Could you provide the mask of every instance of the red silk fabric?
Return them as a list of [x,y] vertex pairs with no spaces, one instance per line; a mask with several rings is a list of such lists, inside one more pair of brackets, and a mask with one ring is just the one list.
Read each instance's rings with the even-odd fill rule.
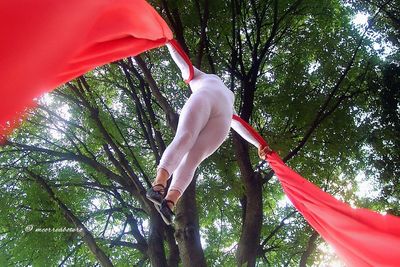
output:
[[286,194],[293,204],[315,230],[330,244],[331,244],[339,256],[350,266],[355,266],[359,267],[364,266],[400,266],[400,218],[390,215],[384,215],[365,209],[356,209],[351,207],[347,204],[338,200],[329,194],[323,191],[313,184],[288,167],[284,163],[275,152],[267,156],[267,160],[281,183]]
[[[390,215],[382,215],[376,212],[365,209],[352,208],[347,204],[338,200],[299,175],[285,164],[276,152],[269,153],[266,159],[278,178],[287,196],[295,207],[304,217],[308,222],[324,239],[328,243],[334,248],[336,252],[349,266],[360,267],[368,266],[375,267],[392,266],[390,267],[400,266],[400,218]],[[249,125],[238,116],[232,117],[241,123],[259,142],[263,146],[267,144],[263,138]]]
[[18,124],[26,108],[35,106],[33,99],[54,89],[58,86],[91,70],[96,67],[128,56],[132,56],[153,48],[161,46],[174,37],[166,23],[152,7],[145,0],[68,0],[64,1],[54,0],[0,0],[0,68],[0,137],[8,134]]

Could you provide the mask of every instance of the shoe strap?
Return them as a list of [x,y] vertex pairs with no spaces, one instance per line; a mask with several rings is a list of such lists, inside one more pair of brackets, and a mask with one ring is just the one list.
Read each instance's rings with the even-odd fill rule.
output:
[[[172,200],[164,199],[166,203],[172,203],[173,207],[175,207],[175,204]],[[168,205],[167,204],[167,206],[168,206]]]
[[[162,195],[165,191],[165,186],[162,184],[156,184],[152,186],[153,191],[162,193]],[[161,187],[161,189],[159,190],[155,190],[155,187]]]

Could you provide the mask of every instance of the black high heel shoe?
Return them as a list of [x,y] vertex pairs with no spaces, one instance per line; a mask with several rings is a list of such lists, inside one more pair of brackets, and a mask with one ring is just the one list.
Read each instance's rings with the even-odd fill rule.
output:
[[[159,208],[160,209],[157,209],[160,214],[162,218],[167,225],[171,225],[175,216],[175,214],[168,205],[168,203],[172,203],[173,208],[175,205],[175,203],[173,201],[165,199],[163,199]],[[157,206],[155,207],[157,208]]]
[[[160,206],[165,196],[165,189],[164,185],[160,184],[157,184],[148,189],[146,193],[146,198],[153,202],[156,205]],[[158,190],[155,190],[156,187],[160,187],[162,189]]]

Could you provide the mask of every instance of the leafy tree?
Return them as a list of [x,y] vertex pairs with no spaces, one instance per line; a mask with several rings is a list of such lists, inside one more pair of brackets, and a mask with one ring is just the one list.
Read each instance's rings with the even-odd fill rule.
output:
[[[267,166],[260,167],[255,149],[233,132],[220,149],[200,166],[193,181],[177,206],[175,226],[166,226],[153,206],[145,197],[145,191],[150,185],[163,152],[173,137],[181,109],[189,94],[165,48],[159,48],[137,57],[124,59],[99,68],[62,86],[41,99],[39,106],[0,150],[0,217],[0,266],[306,266],[340,262],[332,251],[285,198],[278,181]],[[235,106],[241,117],[252,124],[291,167],[327,192],[349,203],[399,215],[398,205],[400,194],[399,185],[399,87],[400,83],[398,15],[400,8],[396,1],[379,1],[297,0],[163,1],[152,2],[169,24],[196,66],[206,71],[220,75],[236,97]],[[369,14],[369,24],[356,27],[351,19],[360,12]],[[376,198],[360,194],[364,183],[375,184]],[[375,50],[378,45],[390,44],[391,49]]]

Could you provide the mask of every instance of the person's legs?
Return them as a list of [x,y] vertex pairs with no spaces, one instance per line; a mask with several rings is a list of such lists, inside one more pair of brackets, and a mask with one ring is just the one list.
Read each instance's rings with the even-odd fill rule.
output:
[[[194,145],[182,160],[175,172],[169,190],[165,199],[169,200],[176,204],[180,197],[192,180],[196,169],[202,161],[216,151],[226,138],[229,132],[231,121],[231,113],[227,111],[227,114],[210,119],[205,127],[200,133]],[[169,202],[169,207],[172,208],[172,206]]]
[[173,140],[164,152],[157,169],[157,175],[153,185],[159,184],[165,186],[168,179],[173,173],[184,156],[193,146],[200,132],[204,127],[209,119],[211,111],[211,106],[209,98],[204,97],[200,94],[192,94],[184,106],[180,115],[176,134]]

